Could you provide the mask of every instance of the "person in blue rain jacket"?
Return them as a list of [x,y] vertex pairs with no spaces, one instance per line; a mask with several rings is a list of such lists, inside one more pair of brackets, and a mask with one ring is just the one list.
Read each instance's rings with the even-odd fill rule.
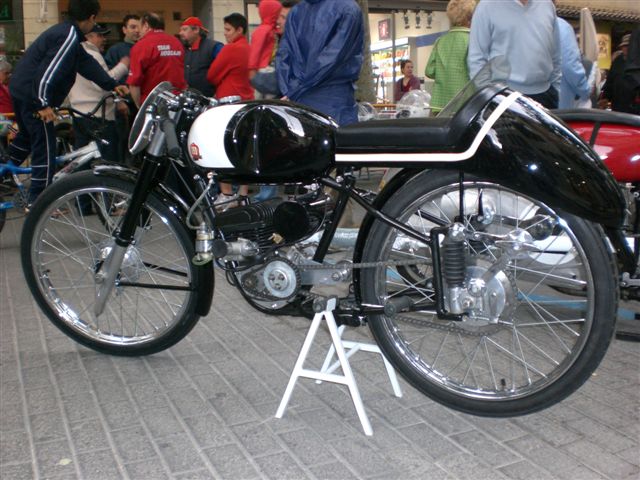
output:
[[288,15],[284,34],[277,53],[276,70],[280,89],[284,97],[292,101],[310,106],[332,117],[341,125],[357,122],[357,108],[355,98],[355,83],[359,76],[363,60],[364,31],[362,11],[354,0],[305,0],[293,8]]
[[[591,91],[588,79],[589,76],[585,69],[575,35],[573,27],[564,19],[558,17],[556,20],[560,38],[562,78],[561,79],[558,108],[563,109],[576,107],[576,101],[588,101]],[[596,64],[591,68],[597,68]]]

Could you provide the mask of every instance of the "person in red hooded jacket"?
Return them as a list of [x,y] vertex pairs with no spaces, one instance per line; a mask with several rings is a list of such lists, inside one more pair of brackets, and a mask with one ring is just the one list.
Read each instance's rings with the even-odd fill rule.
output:
[[256,28],[251,37],[249,63],[249,78],[251,79],[259,69],[267,67],[271,62],[274,57],[276,42],[276,36],[277,28],[276,23],[282,7],[281,3],[277,0],[261,0],[258,8],[262,23]]

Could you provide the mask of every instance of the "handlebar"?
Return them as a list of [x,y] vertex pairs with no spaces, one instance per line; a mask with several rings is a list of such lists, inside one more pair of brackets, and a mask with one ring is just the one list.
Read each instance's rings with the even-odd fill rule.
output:
[[175,158],[179,158],[181,153],[181,149],[175,132],[175,128],[174,124],[172,120],[167,118],[162,123],[162,130],[165,134],[167,149],[167,153],[169,157]]
[[[82,112],[69,105],[68,106],[54,107],[53,110],[56,114],[59,117],[67,113],[73,116],[79,116],[85,118],[93,118],[100,109],[103,109],[102,116],[103,120],[105,115],[104,110],[107,101],[112,98],[115,103],[123,102],[121,101],[127,102],[128,100],[119,96],[115,91],[111,91],[102,97],[93,109],[87,113]],[[33,113],[34,118],[38,119],[41,117],[37,111]]]

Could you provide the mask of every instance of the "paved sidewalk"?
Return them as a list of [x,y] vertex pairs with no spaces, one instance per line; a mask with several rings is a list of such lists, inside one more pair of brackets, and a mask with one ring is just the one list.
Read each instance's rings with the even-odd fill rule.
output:
[[[640,479],[640,343],[614,341],[601,367],[585,386],[563,403],[540,413],[514,419],[485,419],[454,412],[434,403],[402,382],[404,398],[394,398],[381,361],[376,355],[358,353],[351,360],[375,436],[365,437],[345,387],[300,379],[283,420],[273,418],[310,321],[304,319],[266,316],[255,311],[218,275],[213,309],[180,344],[165,352],[145,358],[117,358],[95,353],[70,341],[45,319],[29,294],[20,268],[18,243],[21,221],[9,222],[0,236],[0,479],[203,479],[468,479]],[[349,338],[366,339],[369,331],[360,328],[345,335]],[[324,352],[319,347],[312,352],[312,364],[320,365]],[[328,335],[319,336],[328,347]]]

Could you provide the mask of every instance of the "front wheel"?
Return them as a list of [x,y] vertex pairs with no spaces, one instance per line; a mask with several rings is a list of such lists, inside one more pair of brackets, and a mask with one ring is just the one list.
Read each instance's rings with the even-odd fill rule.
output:
[[[370,328],[385,355],[411,384],[429,397],[454,409],[477,415],[503,417],[530,413],[550,406],[568,396],[586,381],[602,359],[613,335],[618,295],[614,259],[605,244],[602,229],[580,218],[552,210],[541,202],[494,183],[467,177],[464,183],[463,214],[460,218],[460,186],[457,173],[436,171],[415,178],[397,191],[384,205],[383,212],[428,236],[434,227],[447,227],[458,221],[464,225],[464,239],[455,256],[442,260],[446,265],[456,267],[464,280],[454,287],[444,285],[445,302],[449,311],[462,312],[462,320],[442,320],[434,313],[435,281],[431,246],[411,239],[379,220],[373,224],[363,251],[363,262],[386,261],[388,265],[362,269],[361,294],[365,304],[383,305],[393,298],[402,297],[409,309],[394,316],[377,315],[370,318]],[[416,260],[412,265],[397,265],[397,260]],[[441,252],[452,248],[444,245],[442,235],[439,242]]]
[[24,224],[21,245],[22,264],[28,286],[40,306],[52,323],[70,337],[88,347],[104,353],[129,356],[151,354],[165,349],[180,341],[200,319],[195,312],[198,298],[199,270],[191,262],[194,252],[193,240],[183,222],[153,193],[147,197],[133,244],[128,247],[104,310],[98,316],[94,311],[96,293],[100,284],[101,268],[114,245],[113,231],[117,230],[130,202],[134,184],[125,180],[95,175],[90,171],[70,175],[47,188],[34,204]]

